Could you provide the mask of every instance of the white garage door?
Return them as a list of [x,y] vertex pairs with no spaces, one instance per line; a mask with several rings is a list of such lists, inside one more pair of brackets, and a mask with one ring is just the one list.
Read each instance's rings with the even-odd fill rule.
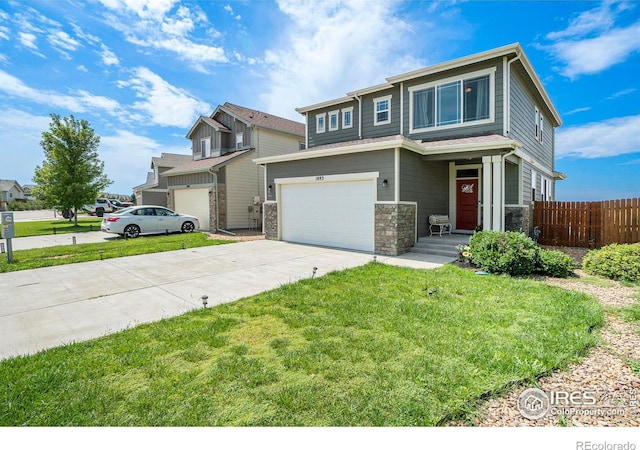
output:
[[182,189],[174,191],[174,199],[175,211],[197,217],[199,221],[201,230],[209,230],[209,194],[208,187],[204,189]]
[[303,184],[282,184],[281,189],[280,207],[281,211],[282,240],[302,243],[374,252],[374,207],[375,185],[372,179],[366,181],[338,182],[330,182]]

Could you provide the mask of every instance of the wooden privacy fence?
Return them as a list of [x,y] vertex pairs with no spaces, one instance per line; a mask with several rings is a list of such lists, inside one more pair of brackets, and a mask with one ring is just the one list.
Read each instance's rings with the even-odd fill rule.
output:
[[534,203],[533,224],[539,231],[538,244],[547,245],[596,248],[613,243],[631,243],[640,242],[640,198],[613,200],[594,202],[565,202],[539,201]]

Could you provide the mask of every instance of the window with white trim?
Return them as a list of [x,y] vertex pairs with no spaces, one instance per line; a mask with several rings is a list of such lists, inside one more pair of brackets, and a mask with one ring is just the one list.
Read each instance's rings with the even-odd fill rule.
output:
[[537,178],[537,174],[535,170],[531,170],[531,201],[536,201],[536,196]]
[[243,139],[244,133],[240,132],[241,133],[236,133],[236,149],[240,149],[243,148],[244,144]]
[[544,118],[542,114],[536,106],[535,111],[534,122],[535,120],[534,127],[535,129],[534,134],[535,138],[541,143],[543,142],[544,122]]
[[380,125],[387,124],[391,123],[391,103],[392,95],[381,97],[373,99],[374,105],[374,126]]
[[326,117],[326,113],[321,113],[323,114],[317,114],[316,117],[316,133],[323,133],[325,132],[326,122],[325,124]]
[[410,102],[410,132],[427,131],[433,128],[457,126],[461,124],[472,124],[493,121],[494,111],[493,90],[495,69],[489,69],[468,74],[464,77],[452,78],[415,86],[409,88]]
[[211,153],[211,139],[209,136],[208,138],[204,138],[200,140],[200,156],[203,158],[209,157]]
[[342,114],[342,127],[343,129],[347,128],[351,128],[353,125],[353,107],[348,107],[350,108],[345,108],[341,110]]
[[551,201],[552,199],[551,185],[551,180],[545,177],[541,177],[541,183],[542,199],[545,201]]
[[339,129],[338,120],[339,110],[334,110],[336,111],[331,111],[328,113],[329,117],[328,122],[329,120],[329,131],[334,131]]

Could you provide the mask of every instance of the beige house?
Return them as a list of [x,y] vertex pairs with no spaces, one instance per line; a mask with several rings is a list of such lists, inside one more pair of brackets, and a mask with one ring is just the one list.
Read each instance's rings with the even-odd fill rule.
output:
[[209,231],[254,228],[261,228],[261,206],[265,198],[264,170],[251,160],[258,158],[297,152],[304,148],[305,125],[264,112],[228,103],[217,107],[210,116],[201,116],[185,136],[192,141],[192,154],[190,160],[161,173],[160,177],[166,179],[168,207],[182,213],[193,215],[199,218],[201,228]]

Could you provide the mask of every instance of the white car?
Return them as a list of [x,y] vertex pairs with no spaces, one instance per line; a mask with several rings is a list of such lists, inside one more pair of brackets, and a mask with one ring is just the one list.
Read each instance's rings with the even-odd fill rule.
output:
[[114,213],[104,216],[101,225],[101,230],[105,232],[118,234],[130,238],[137,238],[140,234],[155,233],[180,232],[187,233],[192,232],[199,229],[199,222],[197,218],[193,216],[178,213],[161,206],[145,205],[140,206],[130,207]]

